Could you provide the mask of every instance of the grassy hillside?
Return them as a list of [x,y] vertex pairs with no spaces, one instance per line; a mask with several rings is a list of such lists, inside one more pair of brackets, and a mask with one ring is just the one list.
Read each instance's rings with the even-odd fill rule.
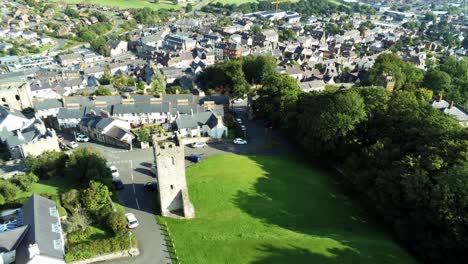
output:
[[412,257],[405,252],[357,203],[343,193],[340,188],[327,173],[311,168],[306,164],[289,157],[250,157],[234,155],[222,155],[209,158],[187,169],[187,174],[190,196],[196,211],[196,218],[191,220],[164,219],[170,228],[181,263],[298,263],[415,263]]

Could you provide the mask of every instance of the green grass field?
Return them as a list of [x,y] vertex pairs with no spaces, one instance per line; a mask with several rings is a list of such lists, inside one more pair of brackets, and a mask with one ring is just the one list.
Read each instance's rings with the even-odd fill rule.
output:
[[222,155],[211,157],[187,169],[187,178],[190,196],[196,211],[196,218],[191,220],[159,219],[167,222],[179,257],[182,263],[263,263],[267,264],[276,263],[370,263],[416,263],[414,259],[392,239],[379,223],[375,222],[360,206],[342,191],[340,187],[327,173],[310,167],[306,164],[289,157],[252,157],[233,155]]
[[[107,6],[116,6],[122,8],[140,8],[149,7],[155,10],[160,9],[180,9],[182,5],[174,5],[168,0],[160,0],[160,2],[156,4],[149,0],[85,0],[87,1],[79,0],[65,0],[66,3],[70,3],[75,4],[85,2],[96,4],[99,4]],[[59,1],[55,0],[53,1]]]

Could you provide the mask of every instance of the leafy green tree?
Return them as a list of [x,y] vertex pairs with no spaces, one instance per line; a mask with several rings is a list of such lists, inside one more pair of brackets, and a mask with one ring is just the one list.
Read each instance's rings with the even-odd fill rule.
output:
[[16,185],[9,181],[8,180],[0,179],[0,202],[7,202],[13,200],[16,196],[16,194],[21,190]]
[[253,34],[257,34],[261,33],[262,30],[260,26],[259,25],[255,25],[253,26],[252,26],[251,30]]
[[73,177],[80,180],[81,182],[86,183],[92,180],[103,180],[111,178],[111,173],[109,169],[106,164],[106,159],[100,154],[94,151],[90,148],[83,148],[74,152],[69,157],[66,163],[66,171],[68,177]]
[[80,204],[81,197],[81,193],[76,189],[72,189],[66,192],[61,195],[61,203],[64,208],[71,212],[74,212],[74,210],[81,207],[81,202]]
[[190,3],[188,3],[185,8],[186,13],[187,12],[191,12],[193,9],[193,5]]
[[142,81],[139,81],[136,85],[137,90],[144,93],[146,88],[146,84]]
[[109,85],[111,83],[112,79],[112,75],[110,69],[106,67],[100,81],[101,81],[102,86],[103,85]]
[[263,113],[275,120],[279,120],[282,114],[284,114],[291,105],[295,104],[301,92],[296,80],[288,75],[275,73],[276,74],[269,75],[264,82],[262,89],[257,90],[258,98],[255,102],[254,108],[258,112]]
[[17,176],[13,181],[15,185],[16,185],[24,191],[26,192],[30,192],[32,190],[33,184],[37,182],[39,179],[36,175],[32,173],[28,173],[28,174],[20,176]]
[[127,231],[126,230],[126,226],[127,224],[126,218],[124,214],[119,212],[112,212],[109,216],[107,220],[107,224],[114,234],[116,234]]
[[166,88],[166,82],[164,77],[160,72],[160,71],[156,69],[152,78],[151,87],[153,94],[165,94]]
[[220,16],[217,21],[216,24],[219,28],[220,27],[232,26],[232,21],[229,17],[225,16]]
[[82,202],[86,209],[91,212],[97,212],[101,209],[106,206],[110,206],[109,204],[110,192],[107,186],[99,182],[94,181],[90,181],[88,188],[83,190],[81,196]]
[[108,96],[112,95],[112,94],[111,90],[107,87],[103,86],[98,86],[100,87],[96,90],[95,94],[98,96]]
[[177,5],[178,4],[178,0],[172,0],[173,5]]
[[38,156],[28,156],[25,161],[26,166],[30,169],[30,171],[36,175],[41,179],[47,179],[63,175],[65,164],[67,157],[64,153],[55,151],[47,151]]
[[82,208],[75,208],[72,212],[72,213],[67,222],[67,231],[68,233],[77,231],[84,232],[92,222],[86,211]]
[[430,88],[437,93],[450,89],[451,83],[452,81],[450,75],[445,72],[438,70],[432,70],[427,72],[424,78],[424,81],[423,85]]
[[257,84],[261,83],[269,76],[275,73],[276,67],[276,59],[271,56],[248,56],[243,58],[243,66],[242,64],[244,75],[245,73],[245,78],[249,83],[253,84]]

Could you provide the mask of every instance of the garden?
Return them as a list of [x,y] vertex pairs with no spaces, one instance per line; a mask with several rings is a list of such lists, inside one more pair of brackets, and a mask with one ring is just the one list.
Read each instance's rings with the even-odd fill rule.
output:
[[65,258],[67,262],[91,258],[107,253],[127,250],[138,246],[135,236],[127,230],[126,225],[125,210],[116,201],[116,196],[112,191],[111,174],[106,165],[106,160],[98,153],[88,148],[83,148],[69,155],[59,152],[47,152],[39,156],[26,159],[26,164],[30,171],[27,175],[19,176],[6,180],[0,180],[0,211],[5,209],[18,208],[34,193],[41,195],[55,201],[59,210],[59,214],[62,219],[62,229],[65,234],[66,246],[66,253]]

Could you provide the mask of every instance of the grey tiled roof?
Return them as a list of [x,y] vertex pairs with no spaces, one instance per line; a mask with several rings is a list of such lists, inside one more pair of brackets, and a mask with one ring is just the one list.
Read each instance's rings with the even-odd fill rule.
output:
[[53,232],[52,225],[58,223],[58,216],[52,216],[50,212],[50,208],[56,208],[56,203],[53,201],[36,194],[33,194],[22,207],[23,215],[23,225],[29,225],[29,230],[19,247],[16,254],[16,263],[28,263],[29,257],[28,248],[30,244],[37,244],[40,250],[40,254],[53,258],[63,260],[64,257],[62,248],[56,249],[54,247],[54,240],[62,240],[61,233]]
[[62,101],[58,99],[47,99],[39,100],[41,99],[36,99],[33,101],[34,109],[37,110],[43,110],[48,109],[59,108],[63,106]]
[[0,232],[0,253],[3,252],[8,252],[12,250],[14,250],[18,247],[26,233],[28,229],[28,225],[26,225],[4,232]]
[[191,115],[182,115],[176,120],[176,124],[178,128],[178,129],[187,128],[195,128],[199,126],[207,125],[211,128],[215,127],[218,123],[216,115],[212,112],[211,111],[208,111],[204,112]]
[[112,113],[115,114],[141,113],[164,113],[169,112],[169,105],[170,104],[162,102],[164,103],[145,103],[125,104],[121,104],[115,105],[114,104]]
[[82,126],[87,126],[85,127],[93,128],[102,129],[106,127],[114,121],[116,119],[111,118],[107,118],[99,116],[87,116],[81,120],[79,124]]

